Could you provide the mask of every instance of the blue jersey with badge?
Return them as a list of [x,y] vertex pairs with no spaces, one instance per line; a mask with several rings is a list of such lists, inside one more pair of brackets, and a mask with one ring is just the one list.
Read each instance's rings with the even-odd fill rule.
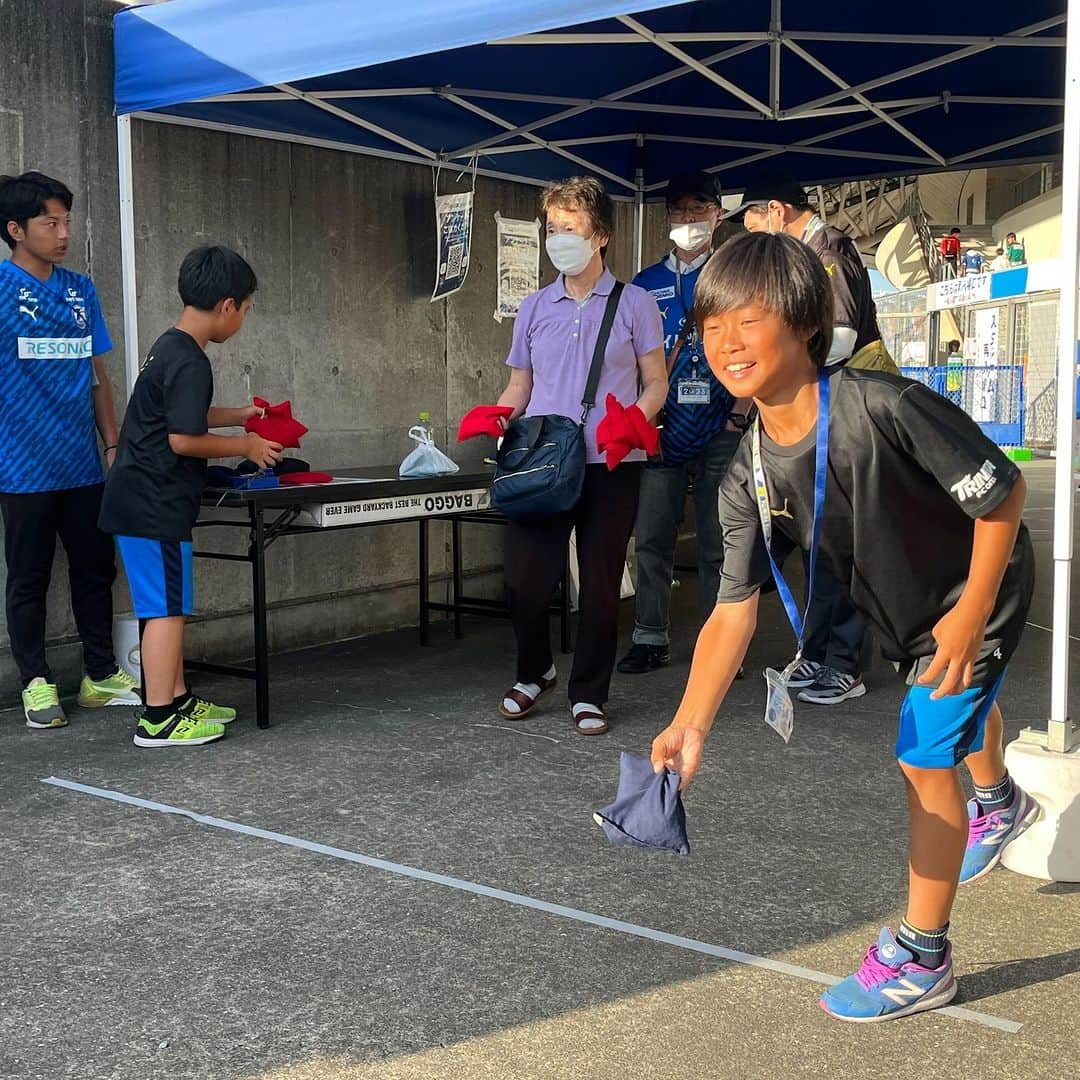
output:
[[[734,400],[712,373],[706,360],[697,329],[683,346],[671,370],[661,441],[664,464],[677,464],[696,456],[725,428]],[[674,269],[673,256],[644,269],[633,279],[633,283],[649,291],[660,307],[665,335],[665,357],[669,356],[692,308],[694,291],[702,266],[678,275]]]
[[92,395],[92,357],[108,352],[112,346],[94,286],[88,277],[57,266],[45,283],[6,260],[0,263],[0,492],[29,493],[83,487],[103,482],[103,473],[97,447]]

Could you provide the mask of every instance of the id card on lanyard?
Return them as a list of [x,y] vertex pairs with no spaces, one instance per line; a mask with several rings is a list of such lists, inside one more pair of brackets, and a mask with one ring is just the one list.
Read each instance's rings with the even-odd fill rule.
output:
[[830,397],[830,383],[826,374],[820,373],[818,385],[818,414],[816,432],[814,494],[814,505],[807,588],[806,611],[801,616],[792,593],[772,555],[771,548],[772,531],[770,503],[760,448],[760,417],[754,421],[751,442],[753,479],[764,541],[777,591],[797,639],[796,657],[780,672],[767,667],[764,674],[768,685],[765,721],[779,733],[786,743],[790,740],[794,722],[794,709],[788,689],[790,678],[802,659],[807,619],[812,597],[826,494]]
[[682,275],[676,258],[676,294],[683,313],[683,324],[678,337],[675,354],[672,358],[672,369],[677,364],[679,351],[688,345],[692,350],[691,371],[690,377],[681,377],[676,381],[676,400],[679,405],[696,406],[709,405],[711,400],[711,385],[709,379],[699,377],[698,368],[700,358],[698,335],[683,293]]

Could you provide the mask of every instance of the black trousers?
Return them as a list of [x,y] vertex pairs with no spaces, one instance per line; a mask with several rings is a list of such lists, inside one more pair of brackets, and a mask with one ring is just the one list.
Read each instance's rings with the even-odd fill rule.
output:
[[602,464],[587,466],[582,497],[573,511],[535,524],[510,523],[506,531],[506,585],[517,646],[517,682],[536,682],[553,665],[548,610],[555,589],[565,573],[570,532],[575,528],[579,570],[578,633],[568,691],[571,704],[586,702],[600,706],[606,703],[617,650],[617,624],[620,589],[628,543],[636,517],[642,469],[641,463],[624,463],[611,472]]
[[113,539],[98,529],[97,524],[104,484],[32,494],[0,494],[5,536],[6,580],[6,616],[13,657],[25,685],[37,676],[52,681],[45,654],[46,602],[58,536],[67,554],[72,608],[83,647],[85,671],[93,679],[103,679],[117,670],[112,643],[112,588],[116,575]]
[[[866,620],[854,605],[847,588],[832,572],[824,560],[819,559],[815,569],[814,591],[808,611],[804,657],[849,675],[860,675],[868,625]],[[804,566],[809,575],[809,558],[803,552]]]

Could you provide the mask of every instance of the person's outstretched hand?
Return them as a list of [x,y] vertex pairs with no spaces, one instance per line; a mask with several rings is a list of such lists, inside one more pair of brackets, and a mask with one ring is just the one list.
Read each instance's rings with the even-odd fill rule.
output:
[[512,406],[478,405],[465,414],[460,424],[457,439],[458,443],[483,435],[498,438],[504,433],[514,410]]
[[653,740],[651,751],[651,760],[654,772],[659,773],[666,769],[676,772],[681,776],[679,791],[685,790],[693,779],[699,767],[705,743],[705,733],[699,729],[673,722]]

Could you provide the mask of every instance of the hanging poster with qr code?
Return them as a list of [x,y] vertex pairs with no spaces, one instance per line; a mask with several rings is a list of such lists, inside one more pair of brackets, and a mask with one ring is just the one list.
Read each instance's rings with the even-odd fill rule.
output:
[[495,217],[497,228],[497,266],[498,284],[497,301],[494,317],[497,322],[516,316],[525,297],[536,291],[539,286],[539,275],[540,223],[535,219],[531,221],[507,219],[496,213]]
[[435,195],[436,239],[436,278],[434,290],[431,298],[432,302],[446,297],[461,289],[467,274],[470,255],[473,200],[472,192]]

